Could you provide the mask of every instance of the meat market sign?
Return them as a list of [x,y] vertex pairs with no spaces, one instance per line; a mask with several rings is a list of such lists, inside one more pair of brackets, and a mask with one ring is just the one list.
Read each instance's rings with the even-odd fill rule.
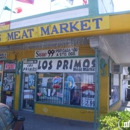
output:
[[39,50],[35,51],[35,58],[39,58],[50,57],[61,57],[68,56],[66,57],[71,56],[78,56],[79,50],[79,48],[64,48],[62,49],[57,49],[43,50]]

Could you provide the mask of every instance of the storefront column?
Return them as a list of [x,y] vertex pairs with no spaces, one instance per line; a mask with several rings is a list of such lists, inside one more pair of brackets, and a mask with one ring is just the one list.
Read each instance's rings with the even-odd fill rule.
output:
[[95,101],[94,116],[94,130],[96,130],[98,126],[98,120],[100,116],[100,58],[99,43],[99,37],[93,37],[95,38],[90,38],[90,45],[95,51],[95,67],[96,65],[95,70]]

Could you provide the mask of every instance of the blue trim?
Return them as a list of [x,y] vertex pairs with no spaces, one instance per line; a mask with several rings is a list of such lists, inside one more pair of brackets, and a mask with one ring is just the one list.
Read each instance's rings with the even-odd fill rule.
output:
[[95,71],[95,102],[94,115],[94,130],[97,130],[97,119],[98,113],[97,115],[98,105],[98,93],[99,89],[98,91],[98,85],[99,81],[98,80],[99,72],[98,71],[99,67],[97,66],[99,65],[98,61],[99,63],[98,59],[99,61],[98,56],[98,51],[99,50],[95,49],[95,66],[96,64]]
[[[100,90],[101,92],[100,85],[100,75],[101,77],[100,72],[100,52],[98,50],[98,116],[97,116],[99,120],[100,116]],[[98,121],[98,128],[100,124],[99,121],[98,119]],[[104,68],[105,70],[105,67]]]
[[19,88],[20,86],[19,91],[19,110],[21,110],[22,106],[21,105],[22,101],[21,97],[22,93],[22,79],[23,75],[22,70],[23,66],[23,62],[21,60],[21,66],[20,70],[21,68],[20,73],[20,84]]

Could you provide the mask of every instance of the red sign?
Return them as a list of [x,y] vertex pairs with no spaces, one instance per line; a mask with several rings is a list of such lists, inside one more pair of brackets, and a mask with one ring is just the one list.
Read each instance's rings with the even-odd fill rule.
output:
[[15,63],[6,63],[5,66],[5,70],[14,70],[16,67]]

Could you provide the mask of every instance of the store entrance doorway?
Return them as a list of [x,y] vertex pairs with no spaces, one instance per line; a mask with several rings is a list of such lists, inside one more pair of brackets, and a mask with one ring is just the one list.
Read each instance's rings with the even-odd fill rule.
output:
[[35,90],[35,86],[36,82],[35,84],[36,74],[32,73],[23,73],[23,77],[22,80],[23,78],[22,87],[22,91],[23,89],[22,94],[22,109],[26,110],[30,110],[33,111],[34,109],[34,104]]

